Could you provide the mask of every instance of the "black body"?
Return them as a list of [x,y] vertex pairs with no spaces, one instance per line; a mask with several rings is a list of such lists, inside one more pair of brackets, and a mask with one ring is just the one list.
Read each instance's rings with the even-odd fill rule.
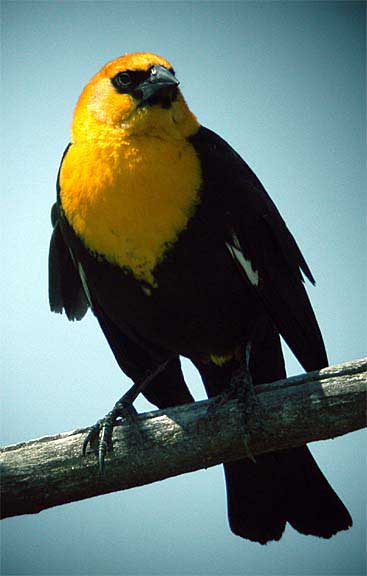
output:
[[[209,397],[219,394],[226,388],[238,364],[235,359],[220,367],[208,362],[210,355],[222,356],[251,339],[252,345],[250,368],[255,385],[285,377],[285,372],[279,334],[283,337],[306,370],[316,370],[328,365],[322,337],[303,284],[302,272],[313,282],[312,275],[284,221],[259,181],[244,161],[221,138],[205,128],[201,128],[190,140],[200,159],[203,179],[200,205],[176,244],[169,249],[155,271],[157,287],[153,289],[137,281],[132,274],[89,252],[66,221],[59,199],[54,211],[54,229],[50,253],[50,302],[52,311],[60,312],[64,309],[69,319],[80,319],[91,306],[122,370],[136,381],[168,357],[172,359],[164,373],[151,382],[144,393],[149,400],[161,408],[193,401],[181,373],[178,356],[185,355],[195,363],[201,374]],[[263,543],[280,537],[287,521],[300,532],[328,537],[352,525],[349,514],[320,471],[307,448],[302,448],[258,457],[255,464],[247,460],[225,465],[230,525],[233,531],[240,536]],[[259,274],[258,286],[253,285],[231,256],[226,244],[232,241],[234,233],[238,239],[244,256]],[[80,276],[82,270],[84,289]]]

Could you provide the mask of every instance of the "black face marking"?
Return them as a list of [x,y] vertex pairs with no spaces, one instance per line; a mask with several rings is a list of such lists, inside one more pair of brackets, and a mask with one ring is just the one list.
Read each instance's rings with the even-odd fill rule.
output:
[[[141,85],[157,74],[157,70],[155,66],[152,66],[149,70],[145,71],[135,70],[125,70],[118,73],[110,81],[118,93],[123,94],[129,94],[139,101],[141,99],[140,106],[159,104],[164,108],[169,108],[171,105],[177,98],[178,91],[176,86],[163,86],[154,93],[151,97],[144,99]],[[171,67],[167,70],[174,76],[174,69]]]
[[133,95],[137,88],[140,83],[149,78],[150,74],[150,70],[146,71],[137,71],[127,70],[117,73],[111,80],[112,84],[119,93],[125,93]]

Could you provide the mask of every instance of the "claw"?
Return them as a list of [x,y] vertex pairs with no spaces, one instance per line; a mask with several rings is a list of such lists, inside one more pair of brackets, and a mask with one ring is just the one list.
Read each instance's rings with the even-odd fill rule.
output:
[[[96,455],[98,460],[98,464],[100,472],[103,473],[105,468],[105,459],[108,451],[112,451],[113,447],[112,438],[113,430],[116,424],[116,420],[122,415],[126,420],[130,418],[127,410],[123,410],[123,415],[120,411],[120,402],[118,402],[112,411],[107,414],[106,417],[98,421],[95,425],[91,427],[83,442],[82,453],[85,456],[89,445]],[[132,412],[136,412],[134,408]]]
[[108,450],[112,450],[112,436],[113,426],[110,422],[105,422],[102,426],[101,432],[101,436],[99,441],[98,458],[98,463],[100,472],[103,473],[105,469],[105,457]]
[[85,438],[83,442],[82,453],[85,457],[87,450],[89,444],[93,450],[96,451],[96,445],[98,441],[100,429],[101,429],[101,421],[98,421],[96,424],[91,427]]
[[82,451],[83,456],[86,456],[88,445],[92,449],[97,457],[99,469],[100,473],[104,473],[105,467],[105,461],[107,453],[113,451],[113,444],[112,440],[113,430],[119,417],[127,421],[129,420],[136,424],[138,413],[131,403],[131,399],[125,395],[117,402],[112,410],[103,418],[90,428],[83,442]]
[[105,467],[105,460],[107,452],[113,449],[112,437],[114,428],[118,417],[131,422],[135,425],[135,429],[140,435],[140,431],[137,425],[137,418],[138,414],[133,404],[139,393],[143,391],[146,385],[162,371],[170,360],[166,360],[151,371],[139,382],[135,382],[131,388],[116,403],[113,409],[106,416],[91,427],[84,440],[81,453],[85,456],[89,445],[96,454],[98,459],[99,470],[103,474]]

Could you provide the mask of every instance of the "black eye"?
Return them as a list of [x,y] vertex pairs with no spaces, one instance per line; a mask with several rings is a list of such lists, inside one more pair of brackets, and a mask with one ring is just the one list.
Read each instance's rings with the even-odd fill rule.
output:
[[118,74],[117,74],[114,79],[117,85],[122,88],[128,88],[131,84],[132,80],[130,74],[127,72],[122,72]]
[[133,84],[133,73],[129,71],[124,71],[115,75],[111,80],[112,83],[116,90],[121,93],[125,93],[129,92],[132,88]]
[[112,78],[111,77],[111,82],[117,91],[122,94],[133,94],[135,89],[142,81],[146,80],[149,76],[149,71],[124,70],[118,73]]

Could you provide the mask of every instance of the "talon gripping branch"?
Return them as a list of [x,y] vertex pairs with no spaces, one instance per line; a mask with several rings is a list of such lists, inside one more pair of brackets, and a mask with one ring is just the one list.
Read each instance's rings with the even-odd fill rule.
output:
[[[255,385],[286,377],[279,335],[283,337],[307,372],[328,365],[322,337],[304,287],[302,273],[313,283],[310,271],[294,239],[259,180],[237,153],[221,137],[200,125],[183,98],[170,62],[152,53],[139,53],[122,56],[104,66],[83,89],[74,113],[71,143],[65,151],[59,171],[57,201],[52,210],[53,231],[49,259],[49,290],[51,310],[65,313],[70,320],[81,319],[91,307],[122,370],[135,382],[107,416],[91,429],[85,444],[97,448],[102,469],[117,417],[133,415],[132,403],[140,391],[160,409],[193,401],[180,369],[179,354],[190,358],[199,370],[209,397],[227,393],[241,369]],[[348,512],[326,480],[306,446],[298,448],[225,464],[229,521],[233,533],[261,543],[280,539],[287,522],[300,532],[327,538],[352,525]]]

